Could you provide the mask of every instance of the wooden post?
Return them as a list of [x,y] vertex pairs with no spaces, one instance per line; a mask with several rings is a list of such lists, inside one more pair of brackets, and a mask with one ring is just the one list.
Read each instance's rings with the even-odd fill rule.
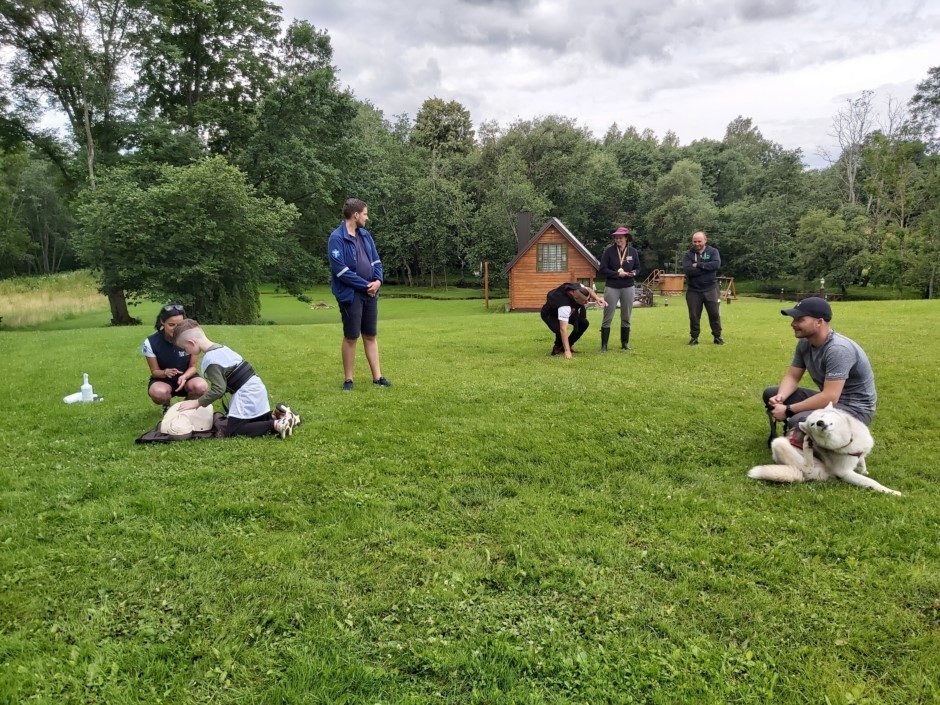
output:
[[487,311],[489,308],[489,265],[488,261],[484,261],[484,293],[485,307]]

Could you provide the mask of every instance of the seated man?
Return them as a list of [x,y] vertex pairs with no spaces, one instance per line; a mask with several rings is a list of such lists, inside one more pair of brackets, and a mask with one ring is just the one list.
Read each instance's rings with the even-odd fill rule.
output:
[[[555,342],[550,355],[554,356],[563,353],[566,359],[571,359],[574,345],[589,327],[585,305],[591,300],[606,308],[607,302],[592,290],[578,283],[566,283],[547,293],[547,299],[541,310],[541,318],[555,335]],[[569,321],[575,329],[570,336],[568,332]]]
[[[770,436],[768,442],[776,436],[776,422],[785,421],[787,430],[794,430],[798,440],[802,440],[797,424],[805,419],[812,411],[823,408],[830,403],[869,425],[874,415],[877,398],[873,372],[867,356],[857,343],[833,330],[830,326],[832,311],[827,301],[818,297],[809,297],[799,302],[796,307],[782,310],[781,314],[792,317],[791,326],[798,341],[792,362],[779,385],[764,390],[763,399],[770,421]],[[799,387],[799,382],[807,370],[820,391]]]

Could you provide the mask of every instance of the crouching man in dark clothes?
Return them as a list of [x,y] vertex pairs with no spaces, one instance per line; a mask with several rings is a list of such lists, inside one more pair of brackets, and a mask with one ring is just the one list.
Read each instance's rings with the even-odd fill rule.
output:
[[[548,292],[546,303],[541,308],[541,318],[555,335],[554,345],[551,352],[552,357],[563,353],[566,359],[571,359],[573,346],[581,337],[589,326],[586,310],[586,304],[593,301],[606,308],[607,303],[592,290],[578,283],[566,283]],[[573,331],[569,336],[568,327],[570,323],[573,327]]]

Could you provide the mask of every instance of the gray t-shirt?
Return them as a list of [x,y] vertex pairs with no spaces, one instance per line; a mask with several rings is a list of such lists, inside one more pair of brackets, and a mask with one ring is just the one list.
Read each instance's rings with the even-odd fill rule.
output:
[[874,413],[877,397],[873,372],[868,357],[856,342],[832,330],[825,343],[817,348],[813,347],[808,340],[802,339],[798,341],[791,365],[808,371],[811,377],[820,390],[826,380],[846,380],[838,404],[861,418],[871,418]]

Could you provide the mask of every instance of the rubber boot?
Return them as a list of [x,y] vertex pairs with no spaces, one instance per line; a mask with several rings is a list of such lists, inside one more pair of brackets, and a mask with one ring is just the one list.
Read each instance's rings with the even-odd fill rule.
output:
[[621,328],[621,345],[622,349],[626,350],[630,349],[629,341],[630,335],[630,328],[625,326]]
[[608,344],[610,333],[610,328],[605,328],[601,327],[601,352],[608,352]]

